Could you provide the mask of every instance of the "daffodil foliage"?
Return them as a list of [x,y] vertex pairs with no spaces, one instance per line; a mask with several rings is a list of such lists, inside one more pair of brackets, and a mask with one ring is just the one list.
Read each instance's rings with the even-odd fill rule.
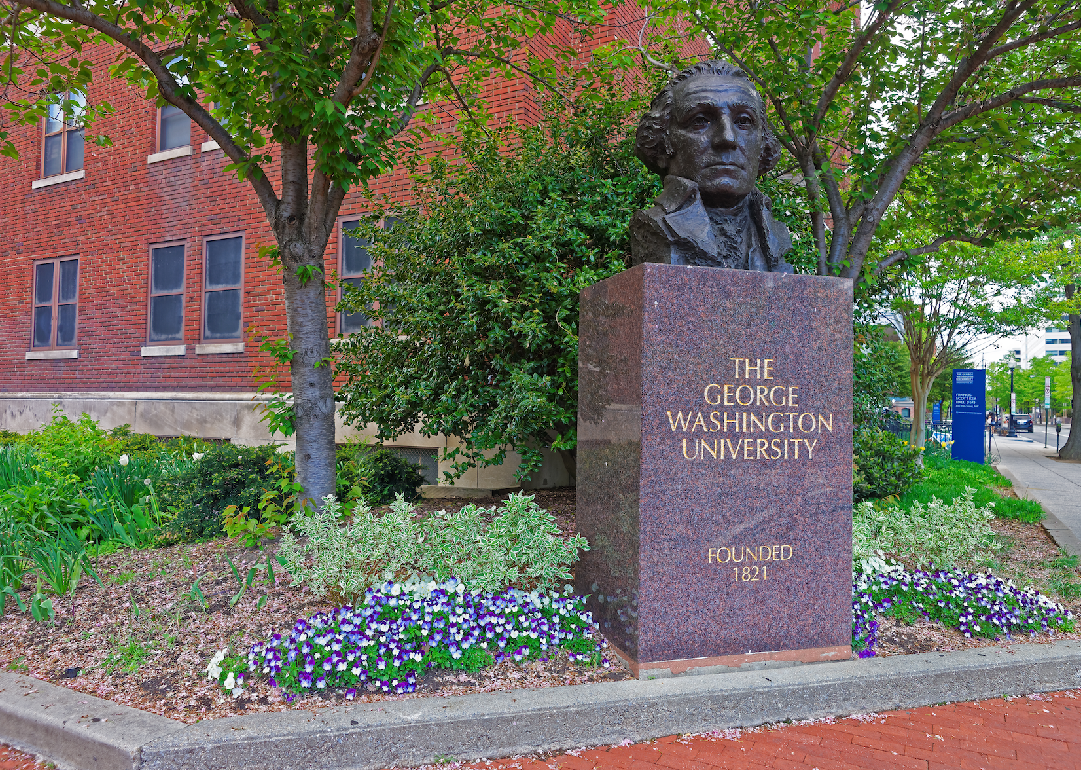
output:
[[[946,242],[961,241],[983,245],[1061,224],[1069,219],[1078,192],[1081,142],[1081,0],[882,0],[874,2],[803,0],[781,3],[738,0],[718,3],[690,0],[654,7],[642,50],[655,64],[673,69],[683,63],[665,55],[686,38],[705,37],[718,55],[744,68],[764,96],[772,125],[790,156],[790,170],[803,184],[818,251],[818,274],[858,278],[875,274],[914,255],[934,252]],[[918,212],[928,240],[874,254],[877,229],[895,202],[906,196]]]
[[[435,114],[423,104],[456,103],[469,115],[479,111],[474,99],[484,79],[502,74],[544,83],[574,51],[548,46],[542,60],[530,54],[529,41],[553,31],[559,23],[585,32],[605,15],[598,0],[536,0],[525,4],[481,0],[231,0],[138,0],[131,2],[112,0],[0,0],[0,41],[5,121],[30,123],[40,120],[47,102],[61,99],[73,110],[76,101],[61,95],[84,87],[94,76],[87,47],[99,42],[114,43],[117,55],[109,74],[138,86],[150,101],[177,106],[217,142],[231,162],[228,169],[252,185],[278,241],[268,256],[282,267],[291,344],[281,359],[291,367],[298,478],[314,500],[334,491],[334,393],[325,304],[324,252],[345,193],[391,167],[413,116]],[[87,122],[110,105],[89,104],[79,118]],[[8,155],[15,151],[8,134],[0,134],[0,144]]]

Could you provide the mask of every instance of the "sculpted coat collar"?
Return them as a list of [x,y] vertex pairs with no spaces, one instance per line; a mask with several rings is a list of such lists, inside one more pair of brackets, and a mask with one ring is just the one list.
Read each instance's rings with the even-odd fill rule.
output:
[[[637,213],[632,221],[632,263],[664,261],[674,264],[706,265],[720,262],[720,246],[696,185],[693,181],[670,175],[665,178],[663,192],[655,199],[653,208]],[[794,269],[783,260],[783,255],[792,248],[790,235],[785,225],[771,217],[769,199],[756,189],[736,207],[727,211],[737,216],[742,208],[748,207],[758,248],[751,248],[749,270],[792,273]],[[664,240],[668,242],[669,255],[656,253]],[[635,247],[649,243],[650,247],[643,250]]]

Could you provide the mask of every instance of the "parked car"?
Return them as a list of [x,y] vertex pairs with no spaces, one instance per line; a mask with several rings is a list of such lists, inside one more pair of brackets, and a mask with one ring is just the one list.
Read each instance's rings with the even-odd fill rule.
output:
[[1025,432],[1034,433],[1034,421],[1030,414],[1013,414],[1014,429],[1018,432]]

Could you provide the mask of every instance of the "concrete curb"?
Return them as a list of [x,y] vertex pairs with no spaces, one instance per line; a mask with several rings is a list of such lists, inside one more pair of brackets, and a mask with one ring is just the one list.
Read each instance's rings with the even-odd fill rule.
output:
[[[0,740],[38,752],[66,766],[81,768],[132,768],[136,770],[222,770],[226,768],[312,770],[375,769],[429,763],[450,757],[463,760],[649,739],[671,734],[753,726],[776,721],[818,718],[1081,687],[1081,642],[1063,642],[870,659],[723,674],[644,681],[629,681],[445,698],[436,697],[342,707],[318,712],[298,711],[225,718],[187,726],[27,678],[4,675],[0,692]],[[90,713],[108,715],[109,723],[86,723]],[[24,702],[30,688],[37,690],[37,698]]]
[[1081,556],[1081,540],[1055,513],[1052,506],[1031,491],[1029,487],[1022,481],[1009,469],[1001,465],[992,466],[1013,483],[1013,489],[1019,498],[1030,500],[1035,500],[1040,503],[1045,514],[1045,518],[1040,522],[1054,542],[1070,556]]
[[81,770],[130,770],[138,764],[139,750],[145,743],[185,728],[183,723],[16,674],[0,673],[0,740],[22,750],[45,757],[63,768],[77,768]]

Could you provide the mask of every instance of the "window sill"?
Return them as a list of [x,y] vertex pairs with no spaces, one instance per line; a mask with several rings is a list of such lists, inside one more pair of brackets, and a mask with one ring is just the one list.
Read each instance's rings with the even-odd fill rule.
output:
[[192,147],[187,145],[149,155],[147,158],[147,165],[168,160],[175,158],[192,155]]
[[186,355],[186,345],[159,345],[143,346],[141,349],[141,357],[180,356]]
[[58,175],[52,176],[42,179],[32,181],[32,189],[38,189],[54,185],[84,178],[85,174],[85,169]]
[[215,140],[210,140],[201,144],[201,152],[207,152],[221,149],[219,144]]
[[243,353],[245,349],[245,343],[241,342],[233,343],[212,343],[196,344],[196,355],[217,354]]
[[60,350],[45,350],[29,351],[25,353],[25,360],[46,360],[75,359],[79,358],[79,349],[62,349]]

